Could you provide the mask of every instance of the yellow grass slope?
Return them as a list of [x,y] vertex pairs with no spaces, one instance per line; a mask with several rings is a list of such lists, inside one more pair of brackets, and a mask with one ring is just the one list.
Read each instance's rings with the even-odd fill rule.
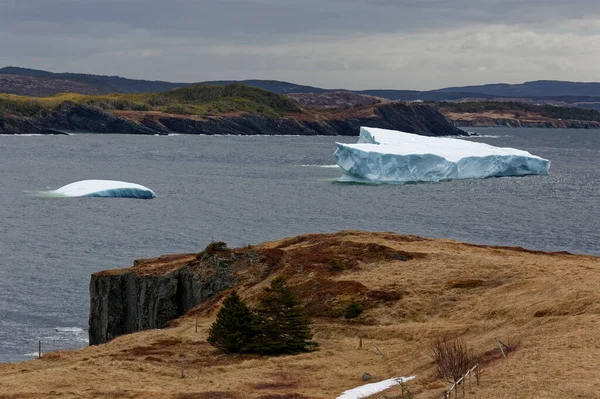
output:
[[[480,385],[466,394],[471,398],[597,398],[599,389],[600,344],[596,336],[600,326],[600,261],[597,257],[472,245],[445,240],[429,239],[385,233],[341,232],[336,234],[309,235],[257,245],[252,250],[280,260],[263,268],[260,277],[252,271],[240,275],[239,293],[251,303],[274,276],[285,275],[307,303],[307,309],[315,316],[313,330],[320,347],[318,351],[297,356],[265,357],[221,354],[206,343],[207,331],[218,310],[218,299],[201,305],[168,328],[122,336],[107,344],[75,351],[48,353],[42,359],[22,363],[0,365],[0,398],[56,397],[61,398],[168,398],[225,399],[250,398],[273,399],[335,398],[343,391],[363,384],[361,377],[366,371],[378,379],[414,375],[418,377],[408,385],[417,398],[440,398],[448,384],[438,379],[427,353],[428,345],[432,339],[446,333],[459,334],[487,359]],[[495,338],[521,342],[520,348],[505,360],[494,354]],[[338,315],[352,301],[362,302],[367,309],[356,321],[347,321]],[[388,398],[401,397],[399,388],[375,396]],[[180,378],[180,355],[185,355],[185,378]],[[363,333],[363,349],[358,348],[358,331]],[[199,320],[198,333],[194,328],[196,313]],[[386,356],[376,353],[375,343]]]

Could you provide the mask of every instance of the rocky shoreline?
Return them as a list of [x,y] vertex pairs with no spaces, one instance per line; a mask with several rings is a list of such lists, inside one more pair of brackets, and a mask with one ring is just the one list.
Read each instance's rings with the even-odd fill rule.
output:
[[407,131],[428,136],[448,136],[465,135],[466,133],[451,124],[438,112],[429,106],[407,104],[396,102],[356,108],[334,112],[307,110],[300,113],[290,113],[278,118],[256,113],[239,113],[200,117],[189,115],[179,115],[154,112],[120,111],[109,112],[90,106],[64,103],[57,110],[41,116],[27,117],[9,114],[0,114],[0,134],[62,134],[70,132],[99,133],[114,133],[148,135],[165,135],[173,133],[186,134],[221,135],[334,135],[357,136],[360,126],[367,126]]
[[499,127],[522,128],[557,128],[580,129],[600,129],[600,122],[575,120],[559,120],[537,121],[531,121],[512,119],[498,118],[500,119],[487,119],[465,120],[457,119],[452,121],[454,125],[461,128],[472,127]]

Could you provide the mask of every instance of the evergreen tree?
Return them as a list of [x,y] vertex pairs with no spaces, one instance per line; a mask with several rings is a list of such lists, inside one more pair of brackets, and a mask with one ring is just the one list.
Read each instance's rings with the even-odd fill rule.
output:
[[256,311],[258,323],[256,336],[250,350],[255,353],[271,355],[276,354],[291,354],[309,351],[318,344],[311,341],[310,321],[306,315],[300,301],[283,278],[276,278],[264,291]]
[[207,340],[211,345],[228,353],[238,353],[247,351],[250,344],[256,334],[255,325],[255,318],[252,312],[241,299],[235,290],[224,300],[222,308],[218,312],[216,320],[209,328],[209,335]]

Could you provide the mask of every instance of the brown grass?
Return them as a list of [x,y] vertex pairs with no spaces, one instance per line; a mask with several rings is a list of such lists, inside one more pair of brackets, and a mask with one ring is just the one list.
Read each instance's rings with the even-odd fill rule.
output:
[[[600,356],[597,334],[600,323],[600,261],[597,257],[465,244],[447,240],[427,239],[390,233],[345,232],[334,234],[310,235],[262,244],[236,252],[255,252],[239,261],[248,264],[240,272],[239,294],[251,303],[273,277],[285,276],[314,311],[314,339],[322,345],[314,353],[269,358],[257,356],[221,354],[206,343],[207,331],[220,305],[218,299],[201,305],[166,329],[147,331],[120,337],[105,345],[48,354],[41,359],[15,364],[0,364],[0,398],[58,397],[63,398],[260,398],[281,399],[334,398],[343,391],[363,384],[362,374],[368,372],[378,380],[398,376],[417,375],[408,385],[417,398],[439,398],[448,384],[437,377],[434,366],[426,351],[431,339],[448,334],[460,336],[483,358],[485,366],[481,384],[468,398],[598,398],[598,368]],[[353,299],[367,305],[358,320],[346,321],[336,310]],[[521,346],[504,361],[496,348],[495,337],[509,345],[510,337],[518,337]],[[145,264],[160,271],[185,259],[164,257]],[[352,265],[346,271],[330,271],[327,261],[333,257]],[[179,357],[185,355],[186,377],[181,380]],[[194,333],[195,313],[200,315],[198,333]],[[358,348],[358,330],[363,334],[363,349]],[[399,396],[399,389],[385,393],[389,398]],[[385,359],[374,350],[374,343],[386,354]],[[389,254],[408,254],[404,260]]]

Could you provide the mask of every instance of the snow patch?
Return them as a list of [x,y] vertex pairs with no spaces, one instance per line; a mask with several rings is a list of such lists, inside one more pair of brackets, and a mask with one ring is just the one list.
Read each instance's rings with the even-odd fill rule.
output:
[[361,399],[380,392],[414,379],[417,376],[412,376],[410,377],[400,377],[388,379],[380,382],[367,384],[353,389],[348,390],[342,393],[337,399]]

